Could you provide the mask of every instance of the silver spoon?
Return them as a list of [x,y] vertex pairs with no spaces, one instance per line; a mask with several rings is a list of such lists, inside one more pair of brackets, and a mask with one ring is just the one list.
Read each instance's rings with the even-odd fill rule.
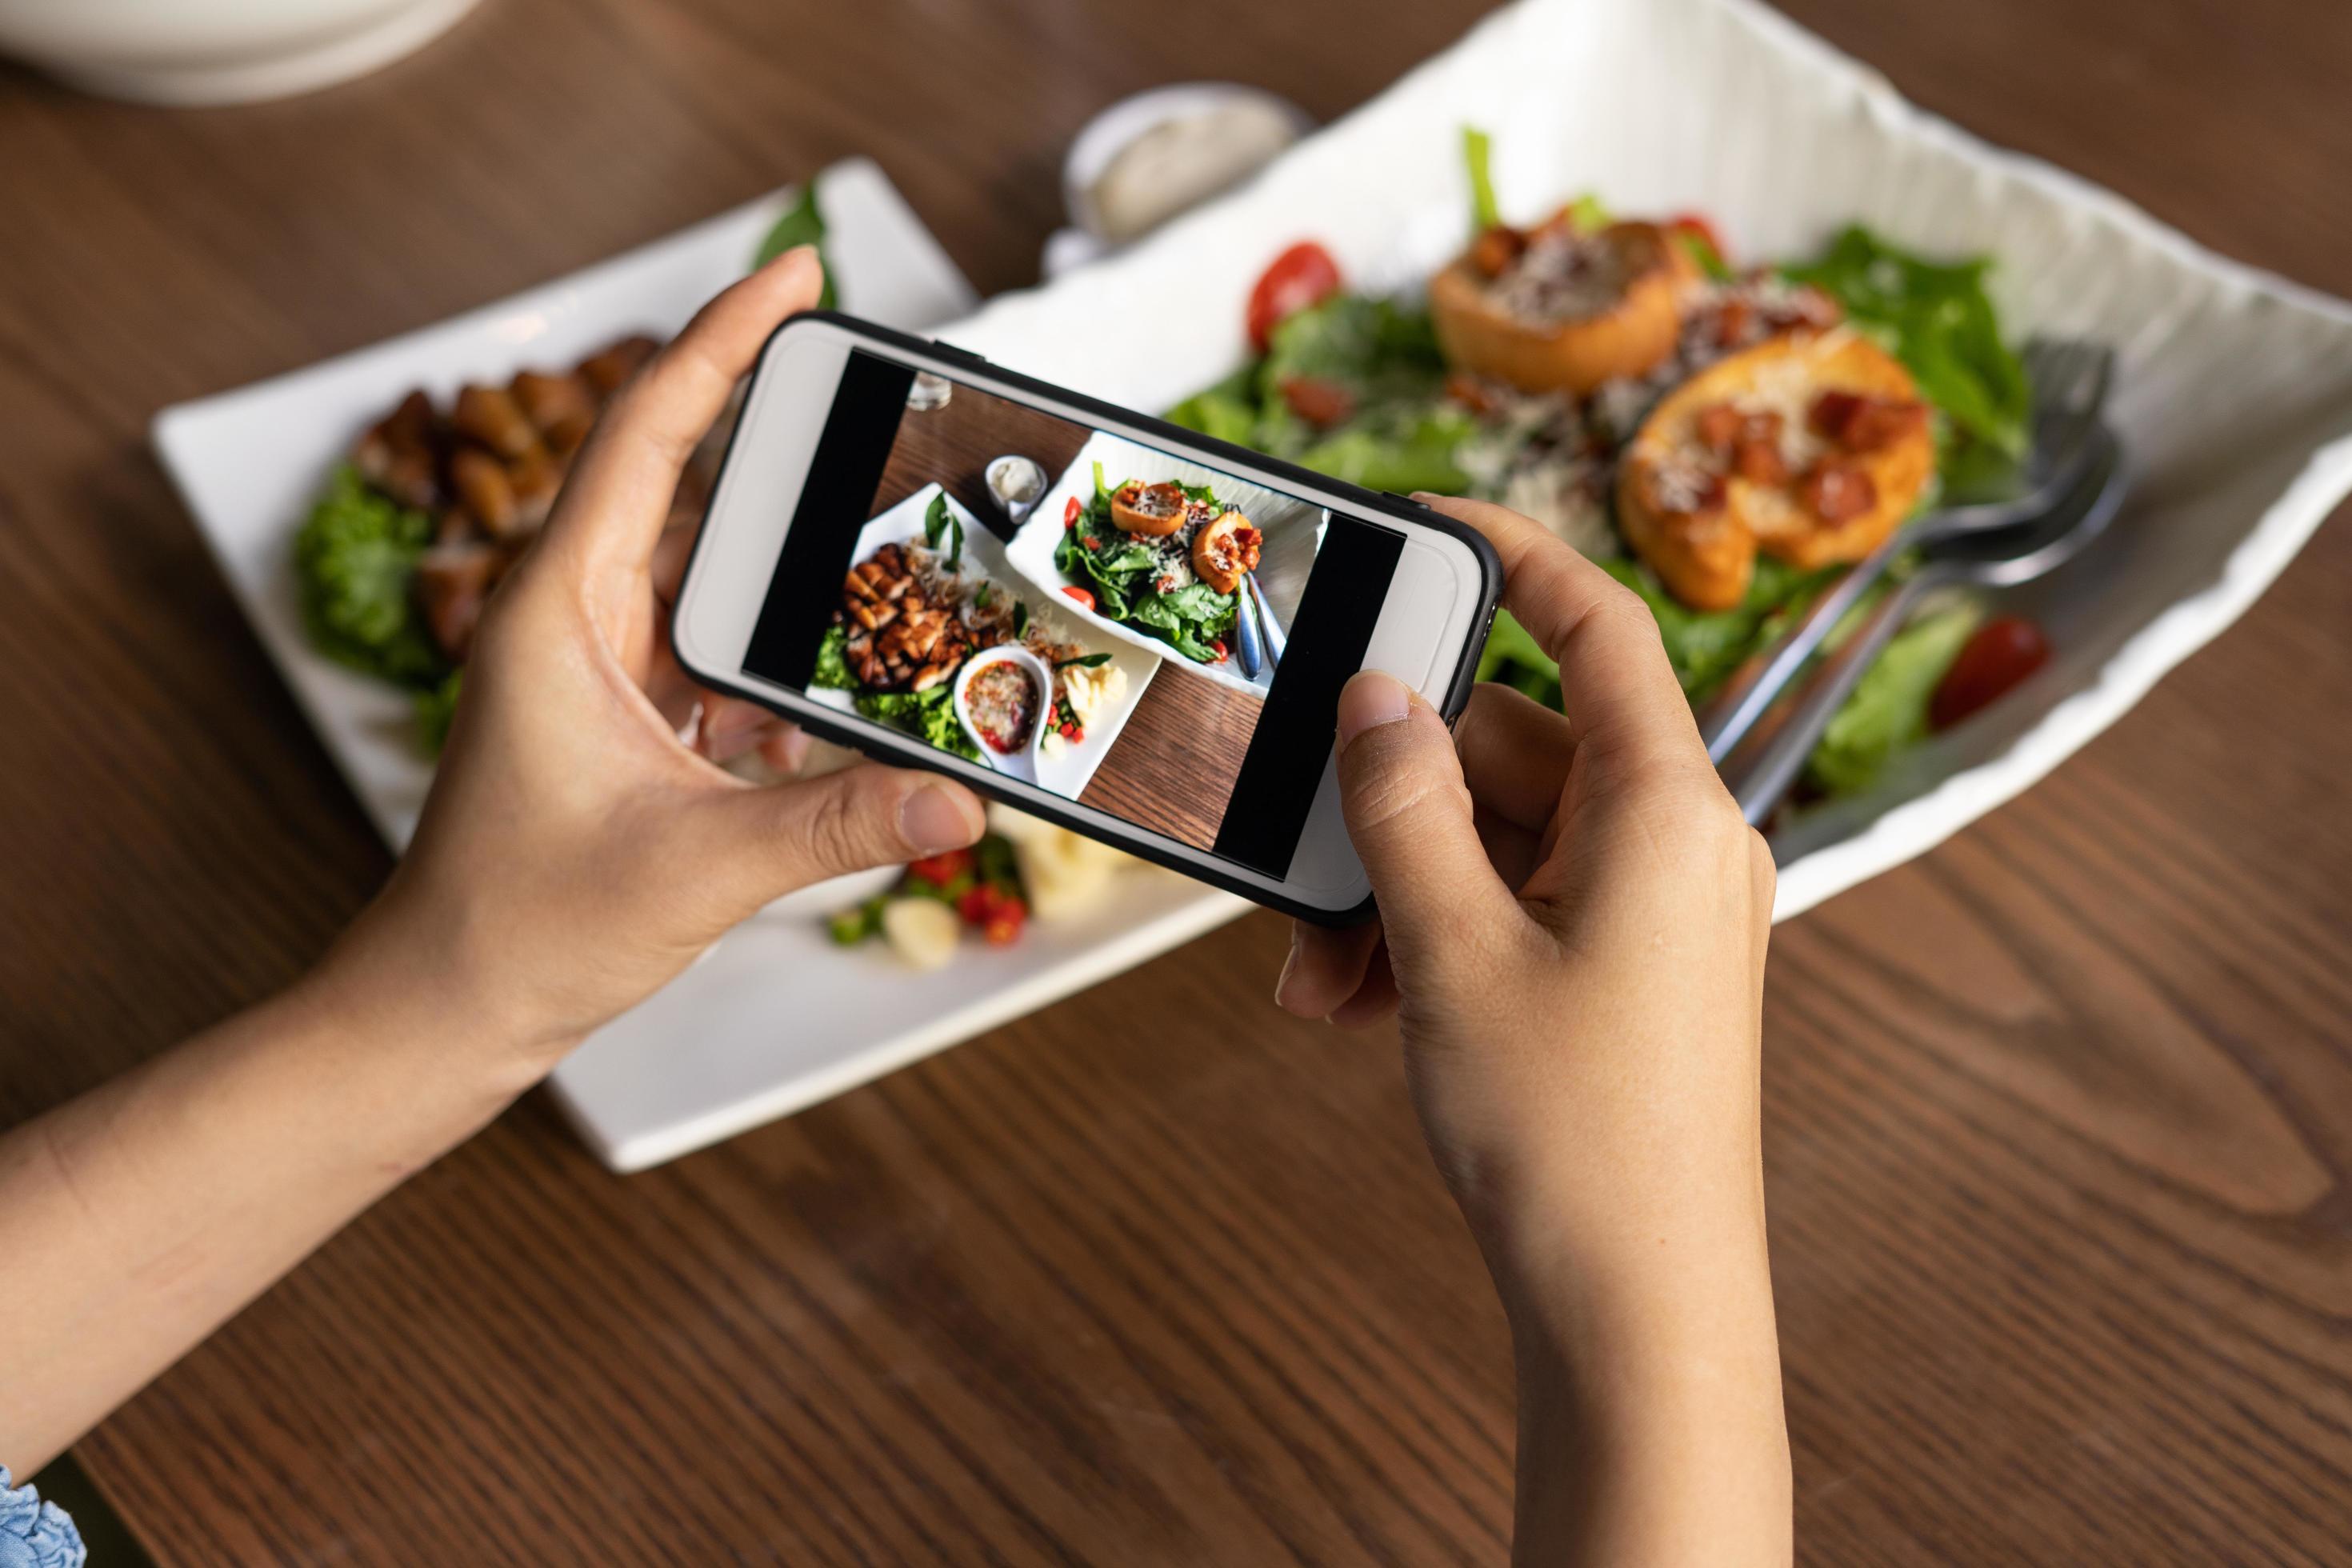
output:
[[1268,668],[1277,668],[1286,648],[1286,637],[1253,571],[1244,574],[1244,584],[1247,597],[1256,611]]
[[1905,552],[1947,540],[2029,523],[2063,499],[2092,455],[2115,357],[2105,345],[2036,338],[2021,355],[2034,396],[2033,431],[2018,493],[1939,509],[1907,521],[1862,562],[1823,590],[1780,638],[1737,668],[1700,710],[1699,726],[1711,760],[1720,763],[1732,752],[1838,624]]
[[1265,651],[1254,603],[1244,584],[1236,584],[1235,649],[1244,677],[1255,681],[1265,663]]
[[1790,700],[1785,712],[1777,712],[1721,762],[1721,772],[1749,824],[1759,825],[1768,818],[1796,778],[1827,726],[1922,596],[1932,590],[1965,584],[1995,588],[2015,586],[2043,575],[2079,553],[2111,522],[2127,488],[2127,468],[2114,434],[2101,426],[2075,485],[2041,523],[2000,535],[1954,538],[1930,550],[1914,573],[1887,592]]

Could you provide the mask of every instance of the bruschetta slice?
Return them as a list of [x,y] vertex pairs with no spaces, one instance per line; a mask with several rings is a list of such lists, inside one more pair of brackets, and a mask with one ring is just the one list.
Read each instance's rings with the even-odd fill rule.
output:
[[1170,481],[1146,485],[1129,481],[1112,494],[1109,510],[1113,523],[1129,535],[1162,537],[1174,533],[1186,523],[1187,499],[1181,486]]
[[1586,394],[1608,380],[1642,375],[1672,353],[1680,331],[1685,297],[1696,277],[1696,265],[1663,228],[1645,222],[1621,222],[1582,233],[1563,216],[1530,232],[1496,226],[1481,234],[1467,252],[1433,278],[1428,294],[1433,324],[1444,356],[1455,369],[1500,380],[1526,392]]
[[1261,557],[1261,536],[1247,516],[1237,510],[1227,510],[1202,528],[1193,540],[1190,559],[1196,576],[1220,593],[1232,594],[1239,587],[1244,574],[1255,569]]
[[1617,484],[1618,521],[1627,542],[1681,602],[1706,610],[1734,608],[1748,592],[1759,551],[1808,569],[1859,560],[1884,541],[1913,510],[1935,472],[1936,454],[1927,412],[1908,370],[1876,343],[1850,329],[1786,334],[1723,359],[1686,382],[1657,405],[1622,456]]

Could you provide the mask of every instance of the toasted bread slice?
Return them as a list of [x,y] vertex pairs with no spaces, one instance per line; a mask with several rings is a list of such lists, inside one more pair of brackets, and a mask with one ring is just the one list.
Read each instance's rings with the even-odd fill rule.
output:
[[1867,337],[1843,328],[1787,334],[1723,359],[1660,401],[1622,456],[1617,484],[1618,521],[1629,543],[1681,602],[1703,609],[1733,608],[1748,592],[1758,550],[1809,569],[1859,560],[1884,541],[1913,510],[1935,472],[1936,452],[1925,406],[1908,370]]
[[[1681,327],[1683,298],[1696,271],[1684,249],[1656,225],[1625,221],[1581,239],[1527,237],[1509,231],[1494,231],[1431,279],[1429,300],[1433,325],[1447,363],[1458,369],[1501,380],[1525,391],[1587,393],[1605,381],[1644,374],[1673,352]],[[1538,267],[1562,246],[1580,247],[1582,265],[1549,290],[1531,283],[1515,306],[1513,270]]]
[[1176,532],[1186,521],[1186,499],[1180,486],[1171,482],[1144,485],[1129,482],[1112,494],[1109,509],[1112,522],[1128,534],[1160,538]]

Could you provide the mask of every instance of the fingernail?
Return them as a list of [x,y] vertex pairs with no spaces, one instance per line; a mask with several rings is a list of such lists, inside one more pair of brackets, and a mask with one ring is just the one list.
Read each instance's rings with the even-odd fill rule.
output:
[[900,812],[900,829],[905,844],[921,854],[932,854],[970,846],[979,835],[979,829],[961,801],[940,785],[926,785],[903,801]]
[[1288,951],[1274,993],[1274,999],[1277,1007],[1285,1007],[1285,996],[1299,961],[1302,944],[1299,935],[1294,928]]
[[1367,669],[1357,673],[1344,688],[1338,703],[1338,734],[1342,750],[1366,731],[1404,719],[1410,711],[1411,699],[1406,687],[1384,672]]

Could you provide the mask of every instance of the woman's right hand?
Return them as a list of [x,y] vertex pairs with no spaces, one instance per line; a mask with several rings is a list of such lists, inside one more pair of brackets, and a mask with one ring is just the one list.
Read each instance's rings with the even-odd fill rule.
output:
[[1789,1553],[1789,1482],[1764,1235],[1759,1098],[1761,985],[1775,880],[1771,858],[1715,776],[1646,605],[1606,574],[1528,520],[1490,504],[1421,497],[1486,534],[1504,560],[1507,606],[1560,665],[1564,714],[1499,686],[1478,686],[1454,734],[1421,698],[1378,672],[1357,676],[1339,701],[1339,780],[1350,835],[1373,884],[1381,921],[1349,932],[1300,927],[1276,997],[1287,1010],[1350,1025],[1399,1014],[1410,1087],[1430,1148],[1485,1252],[1512,1324],[1521,1386],[1519,1551],[1523,1561],[1783,1562]]

